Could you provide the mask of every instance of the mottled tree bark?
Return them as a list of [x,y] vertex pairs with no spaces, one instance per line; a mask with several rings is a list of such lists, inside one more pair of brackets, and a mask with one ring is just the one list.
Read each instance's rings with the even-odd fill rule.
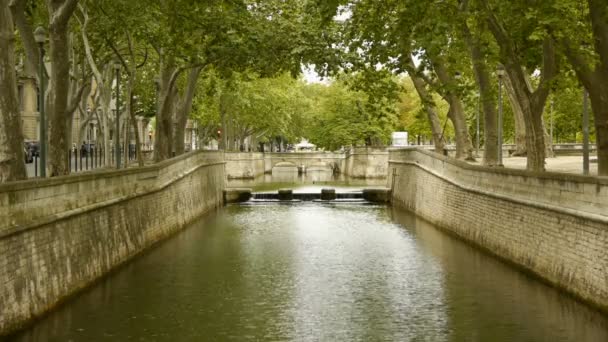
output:
[[503,82],[509,101],[514,117],[514,140],[516,147],[516,151],[512,154],[515,156],[526,156],[526,138],[525,123],[523,111],[519,103],[509,77],[504,77]]
[[15,70],[14,47],[15,38],[12,18],[8,4],[8,0],[0,0],[0,183],[28,178],[27,177],[24,160],[22,125],[17,90],[17,83]]
[[57,176],[69,174],[68,159],[68,153],[70,146],[66,136],[66,116],[68,116],[70,77],[69,46],[69,20],[76,7],[78,0],[47,0],[47,5],[50,22],[49,31],[51,70],[49,86],[49,100],[48,111],[49,133],[48,165],[50,176]]
[[562,39],[558,40],[575,71],[577,76],[588,92],[595,121],[597,151],[598,161],[598,175],[604,176],[608,176],[608,57],[608,10],[605,0],[587,0],[589,7],[589,13],[592,26],[594,46],[596,52],[599,57],[598,63],[594,65],[590,65],[588,60],[578,53],[571,41],[567,39]]
[[190,70],[184,93],[180,98],[178,108],[176,114],[176,128],[174,136],[176,141],[174,141],[175,147],[176,155],[180,155],[184,153],[185,127],[190,113],[192,109],[193,100],[195,93],[197,82],[202,69],[202,67],[195,67]]
[[170,158],[172,154],[173,130],[174,89],[176,80],[182,70],[176,68],[174,58],[170,55],[166,60],[162,61],[160,70],[159,104],[157,113],[156,128],[156,139],[154,143],[154,155],[156,163]]
[[219,150],[227,150],[228,148],[227,128],[228,122],[228,115],[226,109],[226,96],[223,90],[219,98],[219,105],[221,124],[221,133],[219,144]]
[[447,90],[441,94],[450,106],[448,116],[452,122],[454,127],[456,139],[456,159],[475,160],[473,153],[473,147],[470,138],[463,105],[458,95],[455,94],[452,90],[456,82],[448,72],[440,56],[433,59],[433,66],[438,78],[442,84]]
[[10,3],[11,10],[14,23],[18,30],[25,53],[25,58],[23,71],[24,77],[38,79],[39,48],[34,38],[32,26],[26,17],[25,8],[27,1],[21,0],[12,0]]
[[480,101],[484,116],[484,145],[483,164],[487,166],[498,166],[498,147],[497,118],[496,103],[490,76],[485,58],[482,52],[482,46],[479,37],[474,37],[465,21],[462,22],[462,30],[465,42],[469,51],[477,85],[479,90]]
[[87,33],[87,27],[89,19],[88,15],[85,9],[81,5],[80,9],[84,19],[80,22],[81,32],[85,53],[86,59],[95,79],[95,85],[99,98],[99,108],[101,112],[100,121],[103,133],[102,136],[102,143],[105,163],[109,164],[112,156],[111,152],[110,137],[109,138],[110,127],[114,127],[110,119],[113,86],[114,82],[114,75],[113,70],[109,62],[100,69],[93,56]]
[[408,54],[408,59],[406,62],[409,73],[415,88],[421,101],[421,103],[427,114],[427,117],[431,128],[432,136],[435,148],[435,152],[442,154],[445,146],[443,137],[442,136],[442,127],[434,100],[427,90],[423,80],[416,76],[415,71],[415,66],[411,54]]
[[556,56],[553,43],[550,39],[545,39],[543,43],[543,64],[540,83],[535,92],[530,89],[520,56],[506,30],[492,11],[486,0],[485,5],[490,30],[500,48],[506,72],[511,82],[515,96],[522,110],[526,131],[527,165],[527,169],[531,171],[544,171],[546,153],[545,134],[542,117],[544,109],[549,93],[549,82],[557,73]]
[[[128,119],[133,129],[136,142],[135,149],[136,157],[137,155],[138,166],[142,167],[144,164],[143,156],[141,152],[141,138],[139,132],[139,128],[137,124],[137,120],[135,112],[133,108],[134,97],[133,84],[135,80],[131,75],[129,78],[129,82],[127,82],[127,92],[126,111],[128,114]],[[126,140],[127,144],[130,143]]]

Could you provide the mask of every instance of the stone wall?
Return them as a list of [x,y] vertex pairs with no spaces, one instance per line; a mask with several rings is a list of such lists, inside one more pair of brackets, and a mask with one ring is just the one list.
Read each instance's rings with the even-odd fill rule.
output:
[[388,151],[384,148],[358,147],[352,149],[347,155],[345,173],[349,176],[355,178],[386,178],[388,170]]
[[63,300],[106,274],[111,270],[149,247],[183,228],[186,224],[211,209],[222,205],[222,193],[224,186],[224,153],[196,151],[156,165],[143,168],[78,174],[71,176],[11,183],[0,185],[0,288],[0,335],[6,334],[51,309]]
[[540,277],[546,281],[604,310],[608,309],[608,185],[608,179],[552,173],[532,173],[527,171],[474,166],[415,148],[390,151],[388,183],[393,187],[393,204],[407,208],[434,224]]
[[264,153],[252,152],[225,152],[226,164],[226,175],[228,179],[253,179],[265,173],[265,164]]
[[266,153],[226,152],[226,174],[228,179],[253,179],[265,173],[272,173],[273,167],[280,163],[289,163],[304,170],[309,168],[314,169],[325,167],[329,170],[335,170],[339,173],[355,178],[386,178],[388,163],[388,152],[383,148],[353,148],[349,153],[316,152]]

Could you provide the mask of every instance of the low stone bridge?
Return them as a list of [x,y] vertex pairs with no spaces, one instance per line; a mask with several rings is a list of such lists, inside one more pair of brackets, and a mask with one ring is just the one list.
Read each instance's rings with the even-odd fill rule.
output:
[[265,173],[272,173],[273,169],[290,169],[297,168],[300,172],[313,171],[325,171],[348,175],[357,178],[386,178],[388,166],[388,152],[383,148],[355,148],[347,152],[342,153],[326,152],[297,152],[275,153],[260,153],[226,152],[226,171],[228,179],[248,179],[257,177]]
[[345,168],[346,154],[342,153],[330,153],[316,152],[312,153],[308,152],[302,153],[267,153],[264,155],[265,167],[264,172],[267,173],[271,172],[279,164],[290,163],[304,172],[311,169],[330,171],[337,173],[341,173]]

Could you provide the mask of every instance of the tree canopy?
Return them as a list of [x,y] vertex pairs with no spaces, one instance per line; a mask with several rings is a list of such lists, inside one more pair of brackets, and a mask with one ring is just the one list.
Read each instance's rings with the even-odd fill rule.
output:
[[[241,0],[217,1],[159,0],[124,1],[108,0],[7,0],[0,2],[2,62],[9,72],[1,73],[2,120],[1,141],[23,141],[19,112],[16,84],[28,79],[33,92],[43,80],[48,87],[43,100],[48,113],[48,172],[53,176],[69,173],[67,154],[75,131],[94,121],[99,126],[99,145],[104,147],[107,160],[114,136],[135,132],[137,149],[143,144],[137,128],[138,117],[154,118],[154,160],[159,161],[184,152],[184,137],[188,119],[194,120],[201,144],[216,140],[223,149],[260,149],[263,143],[293,143],[304,137],[328,151],[355,145],[387,145],[392,131],[407,130],[414,140],[433,143],[439,153],[447,143],[455,143],[457,158],[473,160],[478,121],[481,129],[482,162],[489,166],[499,165],[499,139],[516,144],[516,153],[528,157],[528,170],[543,171],[546,157],[552,155],[552,142],[582,141],[581,119],[583,88],[588,94],[593,112],[591,136],[597,142],[599,174],[608,175],[608,54],[608,7],[603,0],[501,1],[497,0],[387,1],[363,0]],[[20,143],[5,143],[0,149],[0,181],[25,178]],[[49,39],[44,43],[46,74],[42,81],[38,74],[40,51],[33,28],[44,27]],[[307,84],[302,77],[302,68],[312,68],[326,80],[321,84]],[[120,111],[115,110],[117,66],[120,70]],[[498,114],[499,83],[503,92],[502,123]],[[78,117],[82,127],[74,129],[71,122]]]

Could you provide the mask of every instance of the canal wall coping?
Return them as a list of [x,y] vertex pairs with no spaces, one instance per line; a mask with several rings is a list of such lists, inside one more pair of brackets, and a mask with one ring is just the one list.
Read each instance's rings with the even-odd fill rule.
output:
[[388,183],[392,186],[393,204],[407,208],[434,224],[532,273],[550,283],[603,310],[608,310],[608,210],[608,178],[555,173],[538,173],[521,170],[476,166],[416,148],[390,150]]
[[196,151],[158,164],[140,168],[94,172],[55,178],[31,180],[0,185],[0,288],[0,336],[5,335],[55,307],[60,302],[152,245],[178,231],[191,221],[211,209],[222,205],[224,182],[224,152]]

